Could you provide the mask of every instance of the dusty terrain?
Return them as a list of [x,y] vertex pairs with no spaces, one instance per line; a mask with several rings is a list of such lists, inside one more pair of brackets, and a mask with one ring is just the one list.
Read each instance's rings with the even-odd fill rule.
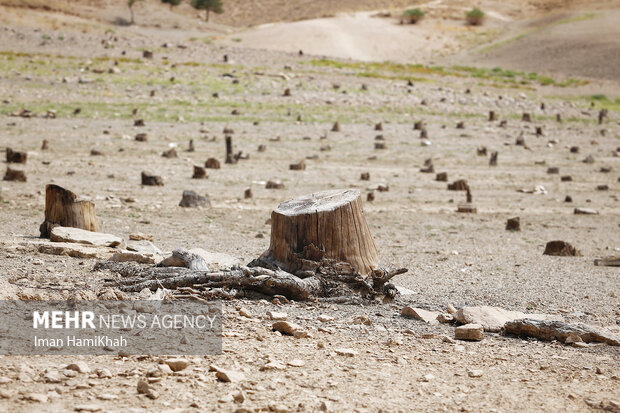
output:
[[[54,16],[68,25],[51,30],[48,15],[34,14],[43,20],[25,25],[6,20],[0,30],[0,147],[28,151],[28,163],[11,167],[25,170],[28,182],[0,182],[0,278],[2,299],[96,298],[109,274],[91,271],[96,260],[41,254],[32,246],[43,218],[45,184],[55,182],[95,201],[104,231],[126,238],[134,232],[153,234],[155,244],[165,251],[186,246],[227,253],[247,263],[268,248],[270,227],[265,222],[277,204],[298,195],[326,189],[356,187],[365,195],[381,184],[389,185],[389,192],[375,192],[376,200],[363,205],[383,265],[410,269],[394,281],[415,292],[388,303],[357,306],[315,302],[278,305],[265,301],[237,300],[225,302],[224,354],[189,358],[190,366],[153,384],[161,396],[154,401],[136,392],[137,381],[160,362],[160,357],[81,356],[1,357],[0,411],[243,411],[586,411],[614,407],[620,397],[620,355],[618,347],[593,344],[583,348],[487,333],[483,342],[452,342],[454,325],[430,325],[398,315],[405,304],[442,311],[449,305],[492,305],[514,310],[560,315],[566,320],[620,330],[620,285],[618,268],[593,266],[596,258],[618,254],[620,247],[619,160],[620,132],[617,82],[608,78],[597,80],[449,66],[437,67],[322,60],[312,56],[210,44],[195,39],[200,32],[113,27],[88,22],[88,30],[72,29],[86,22],[77,17]],[[456,213],[465,196],[419,170],[432,157],[436,172],[448,172],[449,181],[468,179],[478,214]],[[266,311],[282,311],[309,331],[312,337],[297,339],[273,333]],[[542,256],[546,242],[557,239],[571,242],[584,254],[580,257]],[[224,165],[224,127],[232,128],[234,146],[251,156],[235,165]],[[211,208],[180,209],[181,192],[188,188],[209,196]],[[245,373],[247,381],[222,384],[208,368],[213,363]],[[221,170],[207,170],[208,180],[191,180],[193,165],[202,165],[209,156],[223,161]],[[141,170],[163,176],[164,187],[141,187]],[[87,361],[92,373],[65,374],[62,366],[80,360]],[[475,153],[482,146],[499,153],[498,166],[489,167],[489,158]],[[423,146],[413,123],[426,122],[430,146]],[[520,216],[522,232],[505,232],[506,218]],[[288,165],[313,156],[305,171],[290,171]],[[283,190],[264,189],[268,179],[282,179]],[[180,157],[166,160],[160,154],[175,144]],[[573,215],[574,207],[594,208],[599,215]],[[27,118],[9,116],[24,107],[38,116]],[[610,109],[603,126],[596,123],[599,108]],[[388,149],[373,149],[378,134],[383,135]],[[542,184],[547,194],[521,193]],[[149,133],[147,143],[133,140],[139,132]],[[62,375],[57,384],[45,377],[52,371]],[[154,51],[154,59],[142,58],[144,48]],[[495,110],[499,120],[488,122],[488,110]],[[521,122],[523,111],[532,114],[533,122]],[[340,121],[342,132],[330,132],[334,121]],[[247,187],[253,188],[254,198],[242,199]],[[267,370],[264,365],[275,360],[283,365]],[[56,110],[56,119],[43,118],[47,110]],[[547,167],[559,167],[560,175],[547,174]],[[370,181],[359,181],[361,172],[370,172]],[[229,397],[242,390],[243,403]],[[529,149],[514,144],[521,135]],[[560,182],[561,175],[572,175],[572,182]],[[319,322],[319,315],[334,317],[333,321]],[[42,139],[49,140],[49,150],[41,150]],[[185,152],[191,138],[197,150]],[[383,131],[374,131],[375,123],[383,121]],[[242,306],[253,318],[239,315]],[[110,378],[96,373],[109,368]],[[147,126],[133,127],[139,117]],[[536,136],[535,127],[542,126],[543,136]],[[595,163],[581,162],[591,154]],[[93,148],[104,154],[91,157]],[[348,357],[342,348],[355,350]]]

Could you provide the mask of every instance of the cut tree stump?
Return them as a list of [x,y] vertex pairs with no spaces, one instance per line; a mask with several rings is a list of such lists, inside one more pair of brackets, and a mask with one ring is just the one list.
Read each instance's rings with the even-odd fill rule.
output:
[[272,214],[271,223],[272,227],[270,248],[260,257],[245,266],[238,266],[217,271],[209,271],[204,265],[193,269],[184,257],[192,257],[182,251],[176,251],[176,260],[165,267],[161,265],[145,267],[138,264],[107,261],[99,262],[93,270],[109,270],[123,276],[107,280],[107,284],[126,292],[141,292],[145,287],[153,291],[162,288],[177,290],[172,294],[179,298],[192,298],[196,300],[247,297],[284,296],[280,299],[311,300],[320,299],[337,300],[341,302],[359,302],[359,296],[369,299],[384,297],[388,299],[394,298],[398,291],[390,281],[394,276],[405,273],[407,269],[386,270],[378,267],[378,255],[363,214],[359,190],[348,190],[326,191],[304,196],[282,203]]
[[220,169],[220,161],[215,158],[208,158],[206,162],[205,163],[205,168],[212,169]]
[[272,212],[271,241],[269,250],[263,255],[263,259],[276,261],[279,267],[293,273],[305,267],[307,260],[318,261],[323,257],[350,264],[353,269],[363,275],[370,275],[378,263],[378,254],[363,213],[360,192],[356,190],[331,190],[300,197],[280,204],[278,208]]
[[3,180],[6,181],[27,182],[27,178],[25,172],[22,170],[11,169],[8,166],[4,177]]
[[207,176],[205,168],[198,166],[194,165],[193,170],[194,171],[193,174],[192,179],[206,179],[209,177]]
[[225,138],[226,150],[226,154],[225,163],[228,164],[233,164],[237,163],[238,157],[237,159],[233,153],[233,149],[232,138],[231,136],[226,136]]
[[76,194],[57,185],[51,184],[46,185],[45,218],[44,222],[40,226],[40,234],[42,238],[49,238],[52,229],[57,226],[77,228],[94,232],[99,232],[99,226],[95,212],[95,205],[92,201],[78,199]]
[[162,186],[164,185],[163,180],[160,176],[153,175],[142,171],[141,176],[141,184],[145,186]]
[[290,170],[304,170],[306,169],[306,165],[303,159],[298,163],[294,164],[290,164],[289,167]]
[[25,152],[14,151],[10,148],[6,148],[6,162],[9,163],[26,163],[27,159],[27,153]]

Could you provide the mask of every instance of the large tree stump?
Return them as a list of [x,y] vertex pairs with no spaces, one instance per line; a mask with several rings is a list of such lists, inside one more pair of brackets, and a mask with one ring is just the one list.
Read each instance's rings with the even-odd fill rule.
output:
[[50,184],[46,186],[45,220],[40,227],[40,233],[42,238],[48,238],[53,227],[58,226],[79,228],[90,231],[99,232],[99,226],[95,212],[95,205],[92,201],[81,200],[72,192],[54,184]]
[[262,256],[275,260],[282,269],[294,273],[304,268],[306,261],[320,261],[323,257],[350,264],[354,270],[363,275],[370,275],[378,266],[378,254],[363,212],[360,191],[348,189],[325,191],[292,199],[281,204],[272,212],[271,237],[269,250]]

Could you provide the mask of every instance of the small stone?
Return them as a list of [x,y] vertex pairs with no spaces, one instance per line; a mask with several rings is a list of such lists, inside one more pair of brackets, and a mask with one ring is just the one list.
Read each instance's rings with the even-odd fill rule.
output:
[[48,396],[44,394],[36,393],[29,393],[25,395],[24,394],[24,399],[30,401],[32,401],[42,403],[46,403],[48,400]]
[[188,367],[190,362],[186,359],[180,358],[175,358],[173,359],[169,359],[165,360],[166,365],[168,365],[172,371],[176,372],[181,371]]
[[267,314],[270,320],[286,320],[288,316],[287,313],[279,312],[268,311]]
[[481,370],[476,369],[474,370],[469,370],[468,372],[468,376],[474,378],[478,378],[483,376],[483,371]]
[[449,314],[454,314],[458,311],[457,310],[452,304],[448,304],[446,307],[446,312]]
[[245,380],[245,375],[241,372],[230,370],[224,369],[212,364],[209,369],[216,372],[216,376],[220,381],[232,383],[240,382]]
[[55,226],[50,233],[50,240],[53,242],[59,242],[76,243],[97,246],[115,247],[120,245],[124,242],[121,238],[114,235],[89,231],[78,228]]
[[159,393],[152,388],[148,381],[144,380],[145,379],[140,379],[138,382],[137,387],[137,391],[139,394],[143,394],[152,399],[156,399],[159,398]]
[[319,321],[324,323],[334,321],[335,318],[327,315],[320,315],[318,318]]
[[182,195],[182,199],[179,204],[179,206],[188,208],[207,207],[211,206],[210,200],[206,197],[199,195],[195,192],[190,190],[185,190]]
[[103,408],[102,406],[94,404],[85,404],[81,405],[76,405],[74,408],[75,411],[92,412],[97,412],[102,410]]
[[272,328],[274,331],[278,331],[284,334],[289,335],[295,335],[295,332],[299,331],[303,331],[301,327],[299,325],[285,321],[278,321],[272,324]]
[[518,217],[513,217],[515,218],[510,218],[507,220],[506,227],[505,229],[509,231],[519,231],[521,230],[520,223],[520,218]]
[[430,311],[418,308],[411,307],[406,305],[401,311],[401,316],[418,320],[423,321],[430,324],[438,324],[437,317],[440,313],[438,312]]
[[253,318],[253,316],[249,310],[243,307],[242,307],[238,309],[240,315],[247,318]]
[[449,323],[453,321],[454,321],[454,319],[453,315],[449,314],[439,314],[437,317],[437,321],[440,323]]
[[478,324],[468,324],[457,327],[455,330],[455,338],[460,340],[479,341],[483,339],[484,335],[484,331],[482,325]]
[[427,374],[423,376],[422,381],[427,382],[429,382],[435,379],[435,376],[432,374]]
[[543,255],[560,256],[581,256],[581,253],[572,245],[564,241],[557,240],[555,241],[551,241],[547,243]]
[[296,367],[301,367],[305,366],[305,361],[304,361],[300,359],[296,359],[292,360],[287,363],[289,366]]
[[596,215],[598,214],[598,211],[595,210],[590,208],[575,208],[574,210],[574,214]]
[[86,374],[91,372],[91,370],[87,363],[83,361],[77,361],[79,362],[72,363],[68,365],[67,365],[66,369],[76,371],[80,373]]
[[358,355],[358,352],[352,349],[348,348],[341,348],[333,350],[337,353],[336,354],[338,355],[350,357],[354,357],[354,356]]

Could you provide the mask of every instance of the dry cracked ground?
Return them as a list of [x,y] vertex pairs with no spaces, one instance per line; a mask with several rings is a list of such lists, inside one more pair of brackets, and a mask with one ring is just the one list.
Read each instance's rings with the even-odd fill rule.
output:
[[[481,342],[454,341],[454,324],[428,324],[399,316],[404,304],[444,312],[447,306],[488,305],[526,312],[544,313],[620,331],[620,274],[617,267],[594,266],[595,259],[619,254],[620,238],[619,170],[620,103],[611,96],[618,84],[595,82],[610,95],[594,94],[587,80],[550,78],[538,74],[468,68],[358,63],[287,54],[220,47],[190,40],[171,43],[157,34],[130,36],[122,32],[48,32],[5,25],[0,28],[0,147],[28,152],[28,163],[4,166],[25,171],[27,182],[3,181],[0,208],[0,278],[5,299],[94,298],[106,292],[102,281],[111,274],[91,271],[97,259],[38,253],[36,245],[43,216],[46,184],[54,182],[94,201],[103,231],[126,238],[134,232],[151,234],[161,250],[198,247],[249,262],[268,248],[270,211],[286,199],[320,190],[353,187],[376,196],[363,207],[383,265],[410,269],[394,281],[412,292],[391,303],[344,305],[322,302],[273,303],[266,300],[225,300],[223,355],[185,357],[187,366],[175,373],[164,367],[165,356],[0,356],[0,410],[13,412],[104,411],[114,412],[273,411],[354,411],[358,412],[439,411],[618,411],[620,407],[620,347],[597,344],[575,346],[487,333]],[[310,334],[298,339],[273,332],[268,311],[282,312]],[[478,213],[456,213],[466,194],[435,180],[438,172],[447,172],[449,181],[467,179]],[[546,242],[558,239],[572,243],[582,252],[580,257],[543,256]],[[230,128],[235,149],[250,156],[234,165],[224,164],[224,128]],[[181,209],[178,204],[185,189],[209,196],[210,207]],[[210,156],[221,161],[222,169],[207,169],[208,180],[191,179],[194,165],[203,165]],[[245,376],[240,380],[221,382],[209,368],[213,364]],[[141,186],[142,170],[162,176],[164,187]],[[156,399],[137,392],[138,383],[149,376]],[[520,216],[521,232],[505,231],[506,219]],[[280,179],[285,189],[265,189],[265,181]],[[427,138],[412,128],[417,120],[426,123]],[[575,215],[575,207],[595,209],[596,215]],[[419,172],[429,157],[436,173]],[[304,159],[306,170],[289,170],[289,165]],[[22,109],[33,111],[34,117],[10,116]],[[597,116],[602,107],[610,110],[600,125]],[[498,151],[497,166],[489,166],[489,155]],[[161,157],[174,146],[177,158]],[[147,133],[146,143],[134,140],[138,133]],[[254,198],[244,199],[245,189],[252,188]],[[143,50],[153,50],[153,58],[143,58]],[[531,114],[531,122],[522,121],[523,112]],[[185,151],[191,138],[196,151]],[[134,126],[135,119],[143,119],[145,126]],[[559,168],[559,174],[547,174],[549,168]],[[341,132],[330,131],[337,120]],[[359,180],[368,171],[370,181]],[[498,117],[489,122],[491,109]],[[380,184],[390,191],[375,191]]]

